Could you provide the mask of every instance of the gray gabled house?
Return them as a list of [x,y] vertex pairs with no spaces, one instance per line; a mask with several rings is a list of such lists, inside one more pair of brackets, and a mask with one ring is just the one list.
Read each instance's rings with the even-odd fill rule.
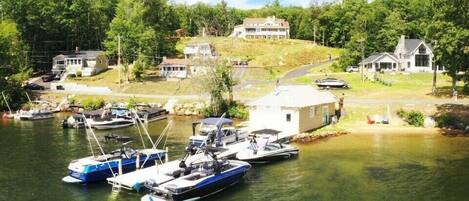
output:
[[[362,61],[359,65],[363,65],[367,70],[372,72],[385,71],[396,71],[419,72],[433,72],[433,49],[431,45],[420,39],[408,39],[402,35],[393,53],[383,52],[385,53],[376,53],[371,55]],[[438,67],[437,71],[444,71],[444,67]]]

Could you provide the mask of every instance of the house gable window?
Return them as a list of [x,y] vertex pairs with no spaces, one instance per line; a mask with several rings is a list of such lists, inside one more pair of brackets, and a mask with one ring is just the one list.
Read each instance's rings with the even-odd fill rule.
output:
[[421,45],[418,50],[418,53],[421,54],[426,54],[426,49],[424,45]]
[[429,65],[429,55],[415,55],[415,65],[421,67],[428,67]]
[[291,114],[286,114],[286,122],[291,122]]

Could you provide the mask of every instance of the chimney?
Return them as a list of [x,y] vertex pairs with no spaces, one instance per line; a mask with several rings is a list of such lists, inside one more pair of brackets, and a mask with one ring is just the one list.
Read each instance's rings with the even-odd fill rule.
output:
[[401,35],[400,40],[403,41],[405,40],[406,36],[405,35]]
[[80,51],[80,48],[77,46],[76,45],[75,52],[77,55]]

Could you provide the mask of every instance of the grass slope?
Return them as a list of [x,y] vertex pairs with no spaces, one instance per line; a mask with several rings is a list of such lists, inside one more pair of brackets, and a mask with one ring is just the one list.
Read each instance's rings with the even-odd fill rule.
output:
[[[437,74],[437,97],[431,95],[433,74],[431,73],[414,73],[410,74],[392,73],[379,74],[379,77],[384,80],[391,82],[393,86],[386,86],[377,82],[366,81],[362,82],[360,73],[348,73],[344,72],[340,73],[333,73],[333,70],[327,70],[327,68],[333,68],[329,65],[327,66],[322,66],[317,69],[312,69],[309,74],[292,81],[297,84],[310,84],[318,79],[322,79],[326,77],[332,77],[344,80],[348,82],[351,88],[349,89],[342,89],[332,90],[333,93],[338,94],[344,93],[348,96],[356,98],[375,99],[385,99],[389,98],[396,99],[410,99],[433,98],[451,98],[451,79],[449,76],[442,74]],[[458,82],[459,96],[468,97],[462,93],[462,83]]]
[[311,41],[297,40],[292,39],[284,40],[268,40],[264,39],[246,40],[234,38],[220,37],[196,37],[194,38],[185,38],[180,40],[177,45],[177,50],[182,54],[185,44],[199,42],[208,42],[214,45],[215,49],[222,59],[238,58],[243,59],[248,59],[250,68],[243,78],[246,80],[253,80],[266,79],[271,80],[277,78],[292,69],[306,64],[315,63],[328,59],[329,55],[333,57],[339,56],[341,50],[339,49],[315,45]]

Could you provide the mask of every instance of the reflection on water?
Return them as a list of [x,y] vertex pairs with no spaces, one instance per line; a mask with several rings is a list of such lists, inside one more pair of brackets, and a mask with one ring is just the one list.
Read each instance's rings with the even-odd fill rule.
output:
[[[347,135],[308,145],[298,145],[301,153],[297,159],[265,165],[257,165],[253,167],[243,182],[206,200],[256,200],[260,201],[267,200],[289,201],[304,200],[465,200],[469,195],[469,138],[448,138],[437,135],[415,134],[394,134],[376,135]],[[90,154],[88,143],[84,131],[73,129],[64,130],[59,126],[63,115],[56,119],[32,122],[1,121],[0,126],[0,200],[138,200],[143,195],[129,192],[112,193],[108,184],[77,185],[66,185],[61,182],[61,178],[67,174],[67,166],[70,161]],[[174,123],[167,142],[170,152],[170,158],[180,157],[191,133],[191,122],[195,119],[188,117],[173,118]],[[113,131],[96,131],[97,135],[102,138],[105,134],[112,133],[130,136],[135,139],[133,144],[138,147],[142,147],[137,128],[130,128]],[[166,125],[166,120],[149,124],[149,131],[155,140]],[[108,150],[118,147],[115,143],[103,143]]]

